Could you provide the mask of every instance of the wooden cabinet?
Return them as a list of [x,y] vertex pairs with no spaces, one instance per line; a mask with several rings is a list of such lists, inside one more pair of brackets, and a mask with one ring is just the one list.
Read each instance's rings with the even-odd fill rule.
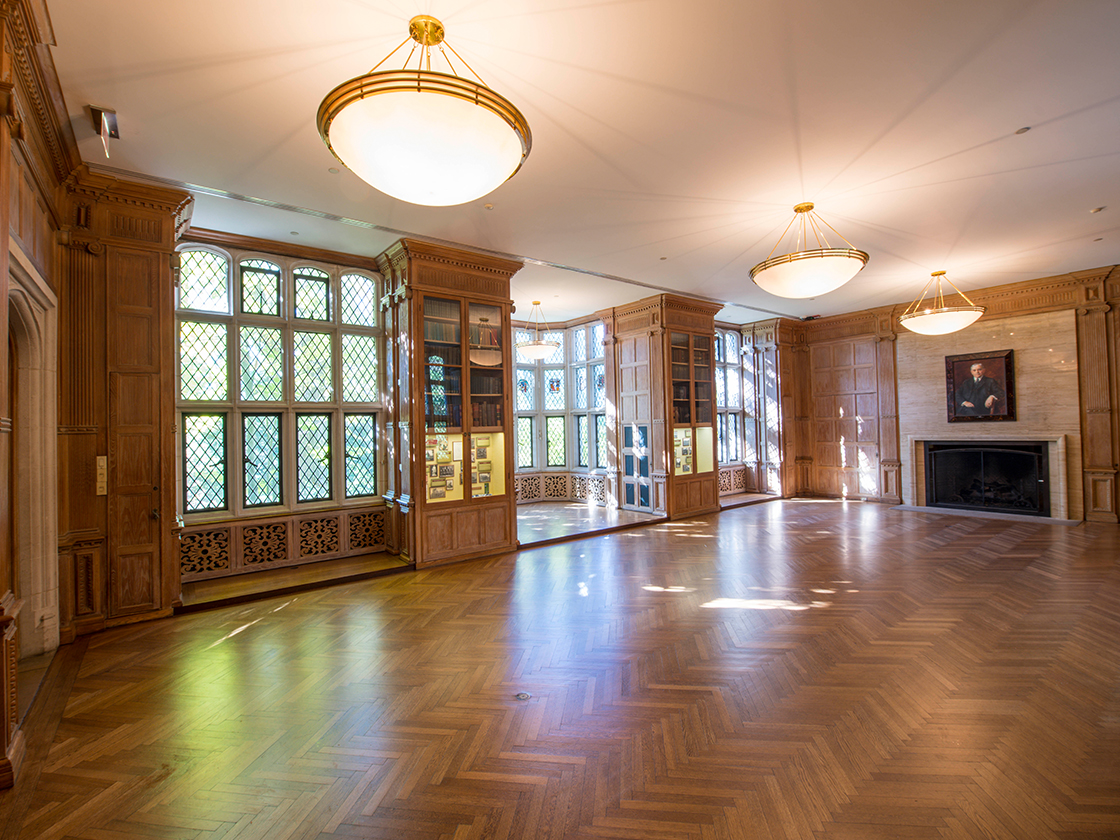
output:
[[668,331],[667,339],[672,427],[668,488],[673,515],[692,514],[718,508],[718,473],[716,467],[715,434],[713,403],[713,355],[714,323],[712,332],[703,334],[673,330]]
[[387,304],[394,311],[389,318],[395,368],[400,374],[392,387],[389,427],[391,454],[401,482],[385,496],[400,535],[399,550],[419,567],[491,554],[516,547],[516,511],[513,487],[510,320],[509,279],[520,263],[403,239],[379,258],[389,289]]

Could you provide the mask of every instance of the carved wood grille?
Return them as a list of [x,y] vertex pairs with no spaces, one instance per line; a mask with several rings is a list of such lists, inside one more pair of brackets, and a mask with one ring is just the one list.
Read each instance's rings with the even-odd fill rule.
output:
[[228,528],[183,534],[180,543],[180,565],[183,576],[196,575],[230,569],[230,533]]
[[380,510],[367,513],[350,515],[348,525],[349,548],[352,550],[361,548],[368,549],[383,549],[385,542],[385,510]]
[[339,552],[339,524],[338,517],[302,520],[299,524],[299,556],[310,556]]
[[568,499],[567,474],[548,474],[544,476],[544,497],[547,499]]
[[733,491],[733,469],[729,467],[719,468],[718,483],[720,493],[729,493]]
[[533,475],[533,476],[518,477],[517,484],[518,499],[521,501],[538,500],[542,497],[540,476]]
[[571,476],[571,496],[573,500],[580,501],[584,501],[588,499],[589,485],[588,477],[577,475]]
[[599,505],[607,505],[606,478],[602,476],[595,476],[590,478],[590,485],[592,497]]
[[747,492],[747,479],[748,471],[744,464],[719,468],[719,494],[724,495],[742,493]]
[[286,522],[246,526],[242,533],[242,548],[245,565],[255,565],[278,562],[288,558],[288,528]]

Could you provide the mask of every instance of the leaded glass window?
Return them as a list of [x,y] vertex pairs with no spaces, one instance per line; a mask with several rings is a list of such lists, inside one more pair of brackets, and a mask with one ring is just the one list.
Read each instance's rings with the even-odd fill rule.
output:
[[588,406],[588,383],[587,370],[586,366],[581,365],[573,368],[573,381],[572,385],[573,407],[576,410],[586,410]]
[[608,439],[606,419],[605,415],[596,415],[596,444],[597,448],[596,459],[596,467],[605,469],[608,465]]
[[330,300],[330,286],[329,275],[318,269],[310,267],[296,268],[294,275],[295,285],[295,318],[300,319],[327,321],[331,319]]
[[331,335],[327,333],[294,331],[293,336],[293,359],[294,399],[298,402],[330,402],[333,398],[332,363],[331,352]]
[[533,468],[533,445],[534,417],[516,417],[516,434],[517,468]]
[[363,275],[355,274],[342,275],[341,286],[342,323],[349,325],[376,327],[377,304],[376,281]]
[[605,372],[603,364],[596,364],[591,367],[592,405],[593,409],[603,409],[605,405]]
[[378,399],[377,365],[377,336],[342,334],[343,378],[343,402],[372,402]]
[[188,513],[221,510],[227,506],[226,495],[226,414],[183,413],[183,448],[186,467],[184,478],[184,511]]
[[590,454],[589,445],[589,428],[587,415],[576,415],[577,445],[577,465],[581,467],[588,467]]
[[541,334],[542,339],[549,342],[555,342],[557,345],[550,355],[543,360],[544,364],[551,365],[564,364],[565,360],[565,333],[562,331],[550,331]]
[[179,293],[179,305],[180,309],[219,313],[229,313],[228,278],[228,261],[223,257],[208,251],[197,250],[182,252],[180,260]]
[[242,261],[239,267],[241,283],[241,312],[247,314],[258,314],[276,316],[280,315],[280,299],[281,271],[279,267],[265,260],[253,259]]
[[740,360],[738,333],[733,330],[717,329],[715,339],[717,358],[715,369],[717,420],[717,454],[719,463],[724,464],[738,461],[742,454],[742,430],[744,426],[742,411],[742,394],[744,382],[744,368]]
[[605,327],[604,323],[598,323],[593,326],[592,331],[591,345],[589,353],[589,359],[595,359],[604,357]]
[[566,463],[565,451],[566,447],[566,437],[565,433],[566,417],[562,416],[551,416],[546,418],[546,445],[547,457],[546,462],[548,467],[564,467]]
[[243,401],[264,401],[277,402],[283,400],[283,343],[281,329],[243,326],[240,331],[240,396]]
[[515,359],[517,364],[529,365],[534,363],[535,360],[527,356],[519,349],[517,349],[517,345],[534,340],[534,332],[527,330],[519,329],[514,331],[515,353]]
[[515,372],[515,407],[517,411],[531,411],[535,409],[535,396],[537,372],[535,369],[519,368]]
[[193,321],[183,321],[180,325],[180,399],[192,401],[224,401],[228,395],[227,344],[227,328],[225,324]]
[[281,459],[281,415],[276,413],[263,414],[243,414],[243,437],[244,505],[250,507],[280,504],[282,500]]
[[302,502],[325,500],[331,498],[331,414],[297,414],[297,499]]
[[572,362],[583,362],[587,361],[587,329],[584,327],[580,327],[573,330],[571,336]]
[[565,407],[564,368],[544,369],[544,410],[549,411],[563,411]]
[[[185,514],[225,511],[232,517],[326,500],[378,495],[376,413],[380,397],[378,285],[374,278],[352,271],[332,271],[252,254],[223,256],[208,249],[189,246],[180,251],[178,322],[178,398],[183,510]],[[304,329],[293,328],[297,317]]]
[[346,494],[348,498],[373,495],[377,494],[376,477],[376,417],[372,414],[346,414],[345,419],[344,450]]

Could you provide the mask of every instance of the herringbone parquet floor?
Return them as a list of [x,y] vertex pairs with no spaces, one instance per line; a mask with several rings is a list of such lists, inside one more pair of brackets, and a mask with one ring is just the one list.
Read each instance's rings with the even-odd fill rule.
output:
[[865,504],[778,502],[435,570],[406,574],[110,631],[63,648],[36,716],[27,761],[16,788],[0,798],[7,838],[145,838],[579,838],[743,838],[835,840],[978,838],[1084,840],[1120,837],[1120,528],[930,515]]

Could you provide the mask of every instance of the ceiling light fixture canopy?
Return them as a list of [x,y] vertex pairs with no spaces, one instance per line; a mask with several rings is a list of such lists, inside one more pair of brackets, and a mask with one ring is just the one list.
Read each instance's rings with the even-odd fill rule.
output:
[[[793,207],[795,214],[772,250],[768,258],[751,269],[750,278],[763,290],[775,295],[788,298],[810,298],[833,291],[852,279],[868,262],[868,254],[855,248],[834,228],[813,212],[813,202],[804,202]],[[797,223],[796,250],[774,257],[788,232]],[[826,227],[847,243],[848,248],[831,248],[822,228]],[[814,249],[803,249],[809,242],[810,233],[818,247]]]
[[[946,271],[934,271],[919,297],[899,317],[899,321],[902,326],[916,333],[927,335],[941,335],[956,332],[970,325],[979,319],[985,311],[985,307],[976,305],[945,276]],[[963,306],[952,306],[946,305],[942,288],[943,281],[949,284],[952,288],[967,304]],[[936,292],[929,294],[936,283]]]
[[[434,17],[419,14],[409,22],[409,37],[366,74],[338,85],[323,100],[317,112],[317,126],[323,141],[340,162],[373,187],[395,198],[421,205],[442,206],[461,204],[488,194],[517,172],[531,149],[531,133],[524,115],[508,100],[491,89],[444,39],[444,26]],[[410,40],[414,42],[401,70],[378,70]],[[446,62],[449,72],[432,71],[432,48]],[[448,50],[477,81],[458,75]],[[408,69],[412,57],[417,56],[417,67]]]
[[543,320],[546,334],[549,328],[543,317],[543,313],[540,307],[540,301],[533,301],[530,316],[530,321],[534,328],[534,337],[531,341],[518,342],[515,347],[522,355],[530,359],[537,360],[545,359],[553,354],[560,345],[558,341],[547,340],[540,337],[540,325]]

